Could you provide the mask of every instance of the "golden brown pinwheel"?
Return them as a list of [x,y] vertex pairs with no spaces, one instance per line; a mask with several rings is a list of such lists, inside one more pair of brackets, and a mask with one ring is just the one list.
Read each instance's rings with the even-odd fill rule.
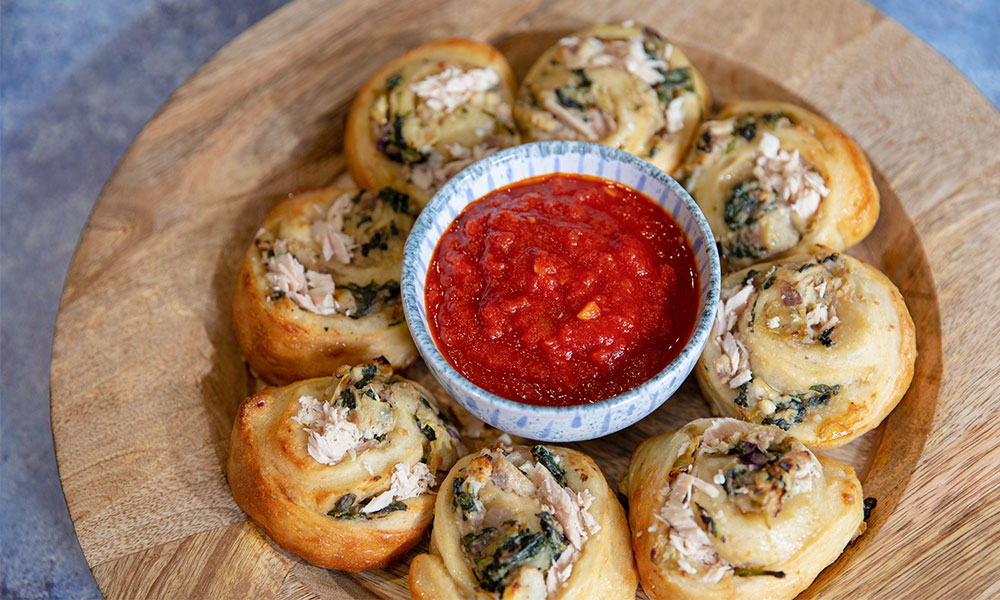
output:
[[904,395],[911,381],[916,354],[914,324],[896,286],[878,270],[854,258],[816,246],[810,252],[754,266],[725,276],[715,326],[695,370],[700,387],[716,414],[741,418],[755,423],[774,424],[813,448],[840,446],[878,426]]
[[674,171],[687,152],[700,122],[711,105],[709,90],[704,80],[682,51],[651,29],[628,22],[596,25],[562,39],[538,58],[521,84],[514,110],[515,117],[527,141],[566,139],[597,142],[619,148],[647,160],[667,172]]
[[633,454],[620,488],[629,498],[629,522],[642,588],[653,600],[729,600],[736,598],[791,599],[808,586],[819,573],[836,559],[862,526],[863,502],[861,485],[850,466],[813,454],[803,444],[775,426],[760,426],[732,419],[699,419],[674,432],[664,433],[642,443]]
[[418,600],[490,599],[515,600],[634,599],[637,579],[624,512],[594,461],[579,452],[552,446],[497,446],[460,459],[446,478],[436,504],[430,554],[417,555],[411,566],[409,579],[411,594]]
[[279,545],[318,566],[355,572],[383,566],[399,558],[423,536],[431,521],[438,484],[458,457],[461,442],[427,390],[395,374],[385,360],[378,360],[340,369],[336,376],[301,381],[285,387],[271,387],[247,399],[241,407],[231,436],[228,463],[228,478],[236,503]]
[[678,175],[704,212],[720,246],[724,267],[734,270],[819,243],[841,252],[861,241],[873,229],[879,213],[879,197],[868,162],[861,150],[836,127],[809,111],[789,103],[769,101],[731,103],[714,119],[703,123]]
[[234,294],[232,306],[234,332],[253,371],[271,383],[283,383],[331,374],[338,366],[385,356],[395,368],[406,368],[418,355],[404,320],[399,289],[403,245],[414,220],[408,196],[388,187],[376,192],[348,188],[330,187],[293,194],[278,203],[267,217],[246,254]]
[[390,186],[410,195],[419,212],[437,189],[464,167],[503,148],[515,145],[521,141],[511,113],[516,83],[507,61],[499,51],[486,44],[469,40],[454,39],[430,43],[411,50],[382,67],[362,87],[351,107],[344,142],[345,160],[355,181],[362,187],[375,188]]

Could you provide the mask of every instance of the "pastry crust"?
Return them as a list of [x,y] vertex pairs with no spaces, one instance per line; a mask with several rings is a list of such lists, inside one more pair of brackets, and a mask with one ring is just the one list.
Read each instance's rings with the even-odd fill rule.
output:
[[[565,600],[591,598],[634,599],[637,581],[624,512],[594,461],[582,453],[553,446],[497,446],[460,459],[443,483],[436,504],[430,554],[417,555],[410,568],[409,579],[411,595],[418,600],[479,599]],[[579,550],[573,539],[582,535]],[[544,464],[555,465],[554,471]]]
[[[874,228],[879,212],[879,196],[868,161],[856,144],[837,128],[817,115],[793,104],[771,101],[750,101],[730,104],[713,120],[703,123],[678,175],[703,211],[719,242],[724,264],[733,270],[764,260],[796,253],[813,244],[821,244],[838,251],[846,250],[861,241]],[[776,156],[769,156],[768,136],[775,137]]]
[[[418,355],[404,320],[399,291],[403,244],[413,221],[407,196],[386,188],[379,192],[361,192],[352,188],[330,187],[293,194],[278,203],[267,217],[246,254],[232,302],[233,324],[238,341],[252,369],[269,383],[279,384],[332,373],[338,366],[385,356],[395,368],[406,368]],[[342,236],[327,242],[343,243],[349,248],[348,255],[324,252],[323,236]],[[324,306],[322,290],[310,273],[330,276],[331,297]],[[297,277],[308,284],[309,293],[290,294],[289,281]],[[279,281],[275,274],[285,269],[300,271]],[[326,248],[343,252],[344,248]],[[295,258],[282,258],[283,253]]]
[[[317,566],[354,572],[383,566],[402,557],[423,535],[431,521],[435,494],[432,490],[391,502],[386,509],[367,514],[362,509],[384,492],[395,489],[394,473],[403,465],[414,470],[422,463],[439,480],[455,461],[459,444],[457,436],[437,410],[434,398],[420,386],[393,374],[386,362],[376,362],[340,370],[343,377],[314,378],[280,388],[272,387],[247,399],[241,406],[230,439],[227,475],[236,502],[260,528],[280,546]],[[346,421],[356,425],[362,436],[358,446],[337,461],[316,452],[314,436],[305,425],[303,396],[338,408],[344,406],[345,393],[351,393],[355,409],[343,410]],[[375,375],[366,385],[367,369]],[[380,399],[375,401],[368,392],[372,389]],[[436,439],[430,440],[424,430],[431,431]],[[319,440],[319,448],[331,439]]]
[[[345,160],[354,180],[363,188],[393,187],[410,195],[418,210],[423,208],[437,189],[448,179],[469,164],[497,150],[518,144],[520,139],[512,117],[512,105],[517,83],[504,56],[490,45],[465,39],[453,39],[434,42],[413,49],[382,67],[365,83],[354,100],[348,117],[344,143]],[[471,92],[468,99],[452,90],[464,86]],[[452,78],[445,93],[448,69],[460,79]],[[421,88],[422,95],[413,90],[415,85]],[[461,100],[455,107],[449,103]]]
[[678,166],[690,146],[699,124],[711,105],[709,90],[702,76],[682,52],[650,28],[628,23],[596,25],[564,38],[540,56],[528,72],[519,90],[514,115],[527,141],[566,139],[597,142],[622,149],[648,161],[669,173]]
[[850,466],[811,453],[800,443],[773,426],[758,426],[731,419],[698,419],[676,432],[663,433],[644,442],[634,451],[620,488],[628,497],[632,540],[643,590],[653,599],[703,600],[742,598],[790,599],[809,586],[819,572],[834,561],[863,525],[863,501],[861,485]]
[[780,426],[812,448],[838,447],[877,427],[902,398],[911,382],[916,354],[915,327],[897,287],[878,270],[854,258],[816,246],[810,252],[758,265],[724,277],[722,299],[714,330],[695,369],[698,383],[716,414]]

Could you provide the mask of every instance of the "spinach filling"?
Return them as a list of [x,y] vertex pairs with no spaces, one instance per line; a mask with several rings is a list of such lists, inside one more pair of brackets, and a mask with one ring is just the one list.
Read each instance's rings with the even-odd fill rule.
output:
[[691,71],[690,67],[683,67],[666,71],[659,70],[665,79],[653,86],[657,94],[659,100],[664,106],[668,105],[673,98],[683,92],[694,92],[693,82],[691,78]]
[[408,213],[409,209],[409,196],[394,189],[389,187],[385,187],[378,191],[378,197],[391,207],[394,211],[402,213]]
[[465,485],[466,479],[462,477],[456,477],[453,481],[453,497],[452,504],[455,509],[461,509],[463,520],[467,520],[470,513],[479,511],[479,507],[472,491]]
[[462,537],[462,544],[473,565],[473,573],[483,589],[489,592],[502,592],[517,569],[526,566],[546,570],[568,545],[568,541],[558,529],[554,518],[548,513],[543,512],[536,515],[540,520],[542,531],[534,532],[514,520],[504,522],[498,527],[489,527],[478,533],[471,533]]
[[409,145],[404,138],[402,132],[403,116],[398,114],[393,117],[390,126],[376,144],[376,149],[392,161],[404,164],[417,164],[425,161],[427,156]]
[[761,191],[760,184],[755,180],[747,180],[736,185],[725,203],[724,212],[724,220],[730,230],[735,231],[754,223],[756,213],[762,202],[760,198]]
[[380,510],[369,513],[362,512],[363,508],[368,505],[372,498],[368,498],[356,503],[356,497],[354,493],[349,493],[339,498],[333,509],[326,514],[329,516],[339,519],[357,519],[370,520],[383,517],[397,511],[405,511],[407,508],[405,503],[397,500],[392,502],[388,505]]
[[782,571],[774,571],[762,569],[744,568],[736,568],[734,571],[734,575],[741,577],[756,576],[772,576],[778,578],[783,578],[787,575]]
[[341,285],[352,294],[357,308],[349,316],[356,319],[365,316],[380,306],[398,298],[400,291],[399,283],[394,280],[390,280],[380,285],[373,281],[364,286],[352,283]]
[[810,387],[811,394],[807,392],[792,395],[785,402],[777,403],[773,414],[762,419],[761,423],[765,425],[775,425],[786,431],[794,424],[802,422],[809,408],[827,404],[832,397],[838,395],[840,391],[840,385],[828,386],[821,383]]
[[576,78],[576,82],[569,83],[560,87],[555,90],[556,98],[560,105],[568,109],[585,110],[592,108],[595,103],[590,93],[591,80],[587,76],[583,69],[575,69],[572,72]]
[[377,372],[377,367],[373,364],[369,363],[353,368],[351,374],[352,379],[357,379],[353,384],[354,389],[361,389],[372,382]]
[[531,450],[532,454],[539,463],[547,469],[561,486],[566,487],[565,470],[560,467],[556,458],[549,449],[541,445],[536,445]]

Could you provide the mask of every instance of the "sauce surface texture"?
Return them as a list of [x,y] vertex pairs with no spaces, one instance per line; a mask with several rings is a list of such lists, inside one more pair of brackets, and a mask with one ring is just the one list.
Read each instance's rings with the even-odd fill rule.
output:
[[632,389],[662,370],[680,353],[693,331],[697,316],[699,283],[695,258],[682,228],[655,202],[631,188],[606,180],[578,175],[553,174],[522,181],[495,191],[467,206],[444,233],[432,257],[425,288],[427,312],[432,333],[447,361],[474,384],[507,399],[538,405],[569,405],[596,402]]

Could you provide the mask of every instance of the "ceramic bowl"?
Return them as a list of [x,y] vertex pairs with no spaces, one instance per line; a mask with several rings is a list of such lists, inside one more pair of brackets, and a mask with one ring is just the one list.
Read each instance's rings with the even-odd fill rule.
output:
[[[419,216],[406,242],[402,266],[401,290],[406,320],[418,349],[433,375],[459,404],[484,421],[511,434],[542,441],[568,442],[596,438],[621,430],[648,415],[667,401],[693,369],[711,332],[720,291],[721,269],[713,235],[702,212],[681,185],[651,164],[628,153],[603,145],[571,141],[551,141],[526,144],[503,150],[467,167],[442,187]],[[659,203],[683,228],[694,252],[701,280],[698,320],[692,336],[677,358],[646,382],[618,396],[590,404],[554,407],[531,405],[499,397],[470,382],[446,361],[430,333],[426,312],[424,287],[429,263],[442,234],[467,205],[494,190],[528,178],[556,172],[597,176],[632,187]]]

